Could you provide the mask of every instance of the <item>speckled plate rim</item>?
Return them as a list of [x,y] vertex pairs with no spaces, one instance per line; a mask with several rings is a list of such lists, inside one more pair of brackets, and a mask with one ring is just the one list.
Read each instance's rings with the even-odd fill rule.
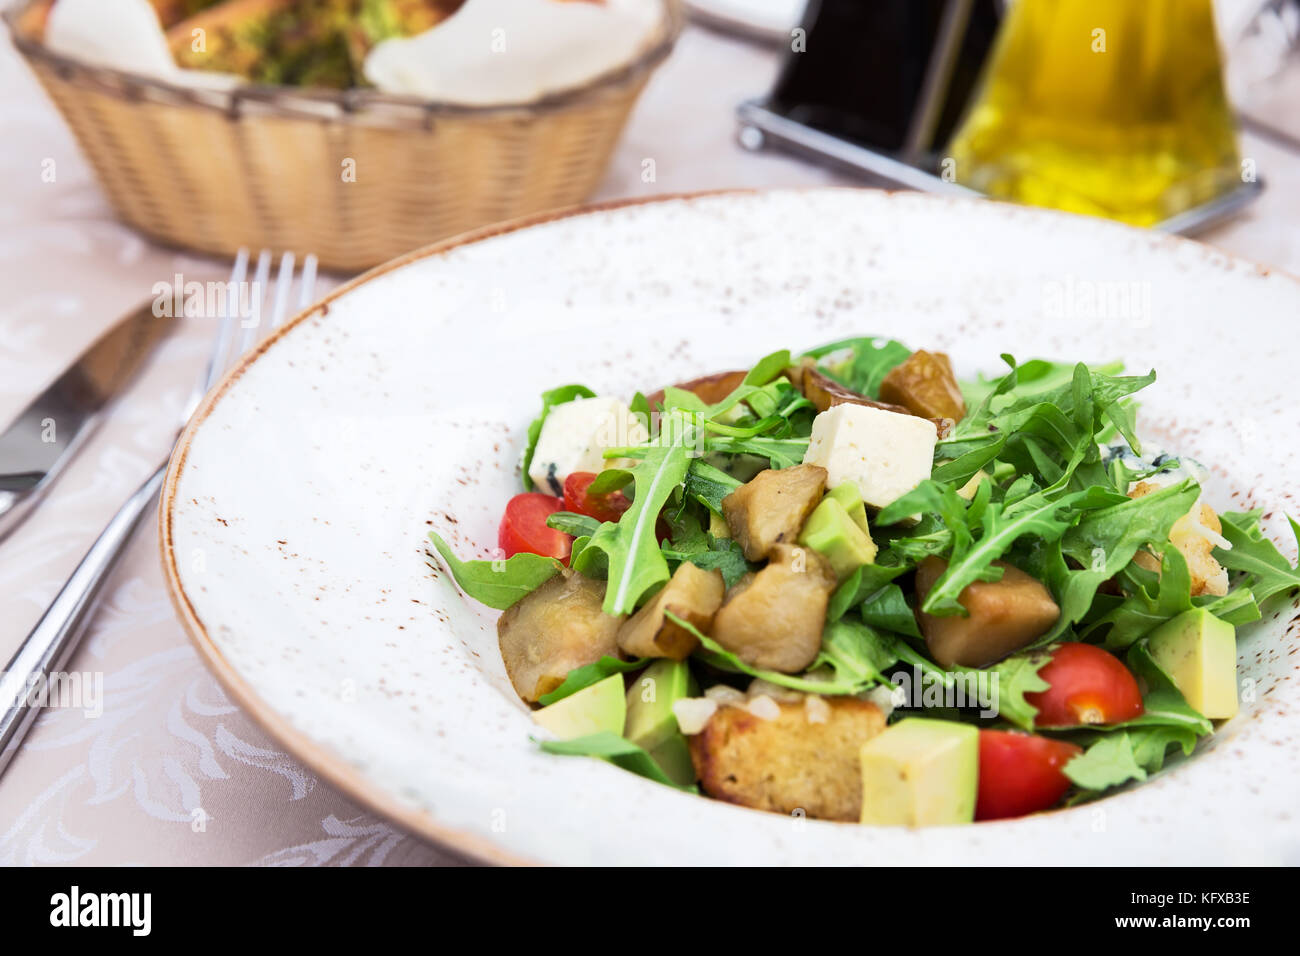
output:
[[[274,708],[265,702],[224,656],[197,615],[183,585],[173,542],[173,524],[178,482],[194,438],[215,407],[246,371],[297,326],[329,311],[331,304],[366,284],[416,262],[443,255],[464,246],[563,219],[638,206],[711,197],[752,195],[765,190],[735,188],[673,193],[585,204],[543,212],[487,226],[425,246],[378,266],[342,284],[318,302],[293,317],[242,356],[203,399],[176,442],[164,480],[158,512],[159,551],[167,592],[180,622],[201,659],[229,695],[265,731],[344,794],[412,833],[483,862],[510,865],[539,865],[543,862],[512,853],[496,842],[441,824],[431,813],[405,803],[374,782],[330,748],[297,729]],[[1063,217],[1126,233],[1138,233],[1154,244],[1211,249],[1228,263],[1293,282],[1300,293],[1300,276],[1230,253],[1212,244],[1171,234],[1160,234],[1097,218],[982,199],[925,195],[926,201],[957,206],[981,205],[998,207],[1005,216]],[[876,190],[853,187],[809,187],[781,192],[875,192],[889,198],[919,195],[907,190]],[[1126,788],[1108,800],[1131,798],[1140,788]],[[996,821],[984,826],[1000,828],[1015,825],[1015,821]],[[1068,809],[1051,813],[1065,815]]]

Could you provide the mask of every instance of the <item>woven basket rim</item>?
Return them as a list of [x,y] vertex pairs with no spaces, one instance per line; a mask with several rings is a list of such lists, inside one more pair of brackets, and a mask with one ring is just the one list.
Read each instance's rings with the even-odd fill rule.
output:
[[[90,63],[49,50],[43,42],[20,29],[18,21],[24,12],[42,0],[17,0],[0,12],[17,49],[30,61],[48,66],[70,82],[107,92],[129,101],[147,100],[214,109],[236,116],[243,113],[245,105],[257,105],[261,115],[305,116],[346,122],[364,117],[369,125],[384,115],[383,108],[420,112],[429,120],[439,116],[531,116],[563,110],[637,83],[669,55],[686,21],[679,0],[660,0],[665,11],[656,38],[632,61],[595,77],[582,84],[521,102],[479,105],[450,102],[360,88],[336,90],[281,85],[241,84],[229,90],[189,87],[158,77]],[[327,116],[322,114],[321,107],[333,107],[337,112]]]

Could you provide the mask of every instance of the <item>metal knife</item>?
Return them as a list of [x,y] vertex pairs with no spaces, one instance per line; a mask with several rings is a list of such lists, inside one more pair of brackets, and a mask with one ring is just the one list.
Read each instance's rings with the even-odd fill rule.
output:
[[155,316],[152,301],[119,321],[96,341],[0,433],[0,541],[10,534],[36,505],[81,444],[92,433],[104,408],[131,380],[158,343],[177,324],[174,318]]

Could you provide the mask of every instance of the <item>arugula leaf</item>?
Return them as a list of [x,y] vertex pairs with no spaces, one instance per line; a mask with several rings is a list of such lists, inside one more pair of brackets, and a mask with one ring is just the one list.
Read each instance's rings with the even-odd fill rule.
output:
[[663,553],[668,560],[688,561],[706,571],[719,570],[722,574],[725,586],[729,588],[736,584],[753,566],[745,559],[741,546],[734,540],[727,538],[716,538],[708,534],[708,549],[685,552],[664,548]]
[[601,522],[597,519],[584,515],[571,512],[559,511],[548,516],[546,523],[548,527],[558,530],[575,537],[590,536],[599,528]]
[[773,469],[789,468],[802,463],[809,444],[809,438],[793,436],[785,437],[757,436],[746,438],[736,438],[711,434],[705,437],[704,447],[705,453],[749,454],[767,459]]
[[[1025,730],[1032,732],[1038,709],[1027,701],[1025,694],[1047,690],[1050,685],[1038,673],[1051,658],[1051,654],[1043,651],[1030,651],[1014,655],[985,669],[988,673],[998,675],[996,708],[1000,717]],[[978,674],[979,669],[964,669],[961,673]]]
[[1210,613],[1227,623],[1237,627],[1259,620],[1262,616],[1262,612],[1251,590],[1244,587],[1237,587],[1222,596],[1203,595],[1192,598],[1193,605],[1204,607]]
[[[665,616],[695,636],[701,642],[693,656],[720,670],[761,678],[775,684],[804,692],[827,695],[847,695],[859,692],[878,679],[882,680],[873,665],[869,671],[870,662],[889,655],[865,646],[859,642],[877,640],[890,647],[894,639],[871,631],[864,625],[848,622],[860,630],[841,633],[839,641],[828,655],[825,643],[821,654],[810,671],[801,676],[754,668],[671,611],[666,611]],[[829,665],[830,673],[817,670],[823,664]]]
[[646,659],[624,660],[606,655],[592,663],[575,668],[568,673],[564,681],[552,691],[539,697],[538,703],[545,706],[563,699],[616,673],[624,673],[644,667],[650,662]]
[[[1260,606],[1275,595],[1300,588],[1300,568],[1292,565],[1269,539],[1265,537],[1259,523],[1260,510],[1245,513],[1226,512],[1220,516],[1223,528],[1223,535],[1232,545],[1231,550],[1214,549],[1213,556],[1228,570],[1245,572],[1247,585]],[[1300,525],[1288,515],[1288,520],[1293,534],[1300,544]]]
[[781,350],[762,357],[751,369],[744,378],[742,384],[748,386],[762,386],[767,384],[785,371],[791,365],[791,356],[789,350]]
[[662,784],[690,793],[699,793],[696,785],[681,785],[671,779],[648,752],[637,745],[610,731],[601,732],[570,740],[538,740],[540,749],[544,752],[558,755],[594,757],[605,760],[623,769]]
[[1131,591],[1114,609],[1079,630],[1079,636],[1085,639],[1097,631],[1105,628],[1103,646],[1115,650],[1127,648],[1165,622],[1192,607],[1190,576],[1186,561],[1177,549],[1171,546],[1165,548],[1161,561],[1161,572],[1159,576],[1149,575],[1150,583],[1138,582],[1133,575],[1127,575],[1137,565],[1131,565],[1121,575],[1121,579],[1127,576]]
[[428,535],[457,584],[466,595],[494,609],[505,610],[562,570],[562,565],[555,559],[525,552],[519,553],[503,561],[478,560],[462,561],[455,556],[450,547],[435,531]]
[[687,496],[705,505],[713,513],[722,515],[721,500],[741,486],[741,482],[725,472],[709,464],[702,459],[692,459],[685,482],[685,492]]
[[822,372],[852,390],[873,399],[878,398],[880,385],[887,374],[912,355],[912,350],[898,341],[873,337],[856,337],[830,343],[805,352],[805,356],[819,359],[846,351],[850,353],[845,360],[829,365],[818,366]]
[[1133,748],[1135,762],[1150,774],[1159,771],[1163,766],[1168,752],[1171,746],[1179,746],[1185,755],[1190,754],[1196,746],[1197,734],[1186,727],[1170,726],[1152,726],[1141,728],[1136,728],[1128,732]]
[[581,565],[571,559],[571,565],[581,572],[596,551],[605,554],[608,560],[607,587],[603,605],[604,612],[613,615],[632,614],[642,596],[669,578],[669,570],[657,537],[656,528],[660,513],[674,492],[687,478],[694,439],[694,428],[686,425],[684,413],[672,412],[668,417],[670,427],[661,429],[660,442],[645,447],[645,456],[629,470],[635,490],[631,505],[617,523],[605,522],[590,538],[580,556]]
[[[1002,569],[994,565],[1021,536],[1034,535],[1043,543],[1060,539],[1076,518],[1069,510],[1094,492],[1086,490],[1054,498],[1042,491],[1027,495],[1009,503],[990,503],[977,497],[968,508],[952,487],[929,480],[882,510],[882,523],[920,508],[937,513],[953,536],[948,566],[921,603],[925,612],[938,615],[963,615],[967,613],[957,598],[966,587],[977,581],[1000,580]],[[977,521],[981,534],[975,539],[970,525]]]
[[[1167,542],[1173,523],[1190,509],[1200,493],[1199,485],[1189,479],[1136,499],[1131,499],[1086,513],[1061,539],[1059,548],[1050,556],[1043,574],[1062,610],[1057,624],[1033,644],[1039,646],[1053,642],[1084,617],[1092,605],[1098,587],[1126,567],[1140,547]],[[1071,571],[1064,560],[1067,555],[1082,567]]]
[[534,491],[534,484],[529,474],[529,470],[545,420],[554,407],[577,399],[595,397],[595,392],[585,386],[578,384],[569,384],[542,393],[542,409],[538,416],[531,422],[527,431],[527,442],[522,462],[522,481],[526,491]]
[[837,587],[828,604],[827,620],[833,622],[839,620],[851,608],[861,604],[908,569],[907,565],[889,566],[878,564],[860,566]]
[[1081,754],[1071,759],[1062,769],[1065,775],[1076,785],[1086,790],[1099,791],[1133,780],[1145,780],[1148,774],[1137,761],[1134,750],[1134,744],[1127,731],[1101,736]]
[[921,635],[912,609],[908,604],[901,587],[890,582],[862,603],[859,612],[864,622],[871,627],[902,634],[919,639]]

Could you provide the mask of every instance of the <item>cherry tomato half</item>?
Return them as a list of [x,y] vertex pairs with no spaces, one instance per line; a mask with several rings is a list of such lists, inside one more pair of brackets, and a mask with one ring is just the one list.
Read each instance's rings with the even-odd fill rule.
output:
[[498,541],[507,558],[523,551],[556,558],[567,563],[573,540],[569,535],[547,526],[546,521],[551,514],[564,509],[564,503],[560,498],[540,493],[523,493],[515,496],[508,502],[499,527]]
[[1088,724],[1109,724],[1136,718],[1145,711],[1135,676],[1113,655],[1093,645],[1071,642],[1062,645],[1053,652],[1051,660],[1037,672],[1050,686],[1046,691],[1025,694],[1025,699],[1039,710],[1034,723],[1045,728]]
[[979,738],[979,769],[978,794],[975,816],[978,821],[1018,817],[1050,808],[1064,795],[1071,783],[1061,770],[1067,762],[1083,750],[1077,745],[1040,736],[1011,731],[981,730]]
[[586,472],[574,472],[566,478],[563,488],[564,496],[563,501],[565,510],[594,518],[600,521],[617,522],[623,513],[630,507],[631,503],[621,490],[597,494],[590,493],[589,487],[596,477],[596,473]]

